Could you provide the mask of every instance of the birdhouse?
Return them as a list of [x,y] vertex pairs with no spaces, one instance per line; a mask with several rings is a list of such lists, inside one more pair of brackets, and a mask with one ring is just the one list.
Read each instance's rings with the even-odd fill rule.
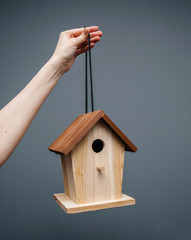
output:
[[78,116],[60,136],[49,146],[49,150],[61,155],[61,159],[65,191],[65,193],[54,194],[54,198],[61,208],[67,213],[73,213],[96,210],[101,209],[135,204],[135,199],[127,195],[122,193],[122,183],[123,175],[124,155],[125,151],[136,152],[137,148],[121,131],[103,111],[99,110]]

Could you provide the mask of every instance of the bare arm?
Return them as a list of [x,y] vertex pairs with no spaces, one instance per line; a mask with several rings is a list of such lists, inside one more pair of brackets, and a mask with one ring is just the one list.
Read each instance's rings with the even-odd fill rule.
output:
[[67,31],[61,33],[58,41],[57,46],[53,55],[50,59],[42,68],[36,75],[20,93],[0,111],[0,165],[1,167],[9,157],[16,147],[22,138],[29,126],[35,116],[43,103],[55,86],[63,74],[69,70],[72,66],[77,56],[87,51],[88,49],[88,44],[87,40],[88,36],[88,32],[90,32],[91,42],[91,47],[94,47],[95,43],[99,41],[102,35],[102,31],[98,31],[98,27],[90,27],[83,29],[75,29]]

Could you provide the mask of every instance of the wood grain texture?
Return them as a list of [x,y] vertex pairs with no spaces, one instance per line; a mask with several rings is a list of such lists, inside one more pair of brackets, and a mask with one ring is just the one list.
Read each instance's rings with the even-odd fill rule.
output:
[[135,199],[127,195],[123,194],[120,195],[122,196],[118,199],[117,200],[103,201],[91,203],[81,204],[77,204],[65,193],[62,193],[58,194],[54,194],[54,198],[59,206],[67,213],[69,214],[76,213],[91,211],[99,210],[108,208],[119,207],[123,206],[134,205],[135,203]]
[[[101,118],[96,124],[80,142],[72,149],[71,154],[72,164],[73,170],[74,182],[76,194],[76,203],[80,204],[85,203],[96,202],[106,200],[119,199],[121,195],[122,183],[123,170],[124,154],[124,145],[118,137],[108,127]],[[104,144],[103,150],[99,152],[95,152],[92,148],[92,144],[96,139],[100,139]],[[101,166],[105,170],[100,172],[97,170],[97,166]]]
[[114,158],[113,165],[114,163],[113,175],[115,179],[114,181],[115,183],[115,199],[116,199],[120,198],[122,191],[123,174],[124,160],[125,147],[124,145],[116,135],[115,136],[112,140],[113,140],[113,160]]
[[58,153],[66,155],[71,151],[74,147],[90,130],[100,119],[103,119],[114,133],[119,137],[124,144],[125,146],[125,150],[129,151],[136,152],[137,150],[136,146],[124,135],[121,131],[112,121],[102,110],[97,110],[99,111],[96,111],[85,114],[78,116],[60,136],[49,146],[49,150]]
[[65,156],[63,155],[61,155],[61,159],[63,175],[64,181],[65,191],[68,196],[74,201],[76,202],[76,193],[74,183],[73,169],[72,164],[71,155],[69,154]]

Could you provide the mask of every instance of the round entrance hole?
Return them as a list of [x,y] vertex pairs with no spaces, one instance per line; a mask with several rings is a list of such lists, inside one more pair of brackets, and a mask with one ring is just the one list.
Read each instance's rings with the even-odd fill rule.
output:
[[100,139],[96,139],[92,144],[92,148],[94,152],[98,153],[101,152],[104,146],[104,142],[101,140]]

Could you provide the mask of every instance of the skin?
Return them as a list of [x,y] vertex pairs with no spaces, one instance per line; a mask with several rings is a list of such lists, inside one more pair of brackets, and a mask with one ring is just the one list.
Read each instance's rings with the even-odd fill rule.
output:
[[63,74],[70,70],[77,56],[89,50],[88,43],[88,33],[90,33],[90,37],[91,43],[90,45],[92,49],[97,42],[101,40],[102,33],[97,26],[91,26],[91,27],[68,30],[60,33],[59,39],[55,50],[52,56],[44,66],[40,70],[21,92],[0,111],[0,167],[4,164],[19,143],[40,108]]

